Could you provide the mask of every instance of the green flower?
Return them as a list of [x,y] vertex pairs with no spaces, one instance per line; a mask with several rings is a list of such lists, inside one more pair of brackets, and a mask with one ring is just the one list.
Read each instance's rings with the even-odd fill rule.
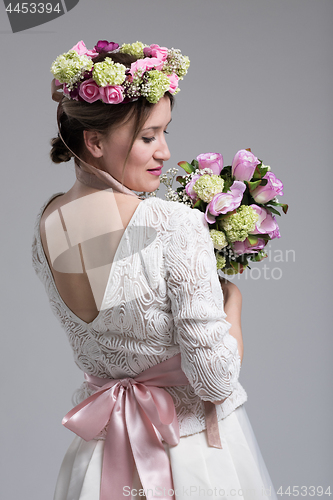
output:
[[216,254],[216,261],[217,269],[221,269],[225,268],[226,262],[226,258],[223,256],[219,254]]
[[220,224],[226,233],[228,241],[232,243],[236,241],[244,241],[247,237],[255,228],[256,223],[259,217],[257,213],[249,206],[245,205],[241,205],[236,211],[236,212],[225,218],[220,221]]
[[110,57],[106,57],[104,61],[96,63],[95,62],[92,76],[95,81],[99,86],[104,87],[108,85],[121,85],[125,79],[125,75],[126,67],[119,63],[114,63]]
[[205,174],[200,176],[197,180],[193,186],[193,190],[198,196],[201,199],[207,203],[209,203],[215,195],[223,191],[224,184],[224,180],[218,175],[213,175]]
[[137,41],[138,42],[136,42],[132,44],[124,44],[119,48],[120,52],[135,56],[139,58],[143,58],[144,54],[143,50],[147,45]]
[[190,61],[188,57],[182,55],[179,49],[172,48],[168,50],[168,54],[166,62],[164,63],[163,70],[166,74],[176,73],[181,81],[186,74],[190,65]]
[[214,246],[215,249],[220,250],[226,246],[227,246],[228,243],[224,232],[213,229],[211,230],[210,231],[210,235],[212,239]]
[[81,79],[81,78],[86,71],[90,71],[93,65],[92,60],[88,57],[84,55],[78,55],[76,51],[70,49],[70,51],[61,55],[56,58],[51,67],[51,71],[56,79],[61,83],[66,83],[70,90],[74,84]]
[[166,75],[160,71],[156,70],[150,70],[147,75],[147,82],[142,85],[141,90],[142,94],[149,102],[153,103],[157,103],[163,96],[170,86],[170,81]]

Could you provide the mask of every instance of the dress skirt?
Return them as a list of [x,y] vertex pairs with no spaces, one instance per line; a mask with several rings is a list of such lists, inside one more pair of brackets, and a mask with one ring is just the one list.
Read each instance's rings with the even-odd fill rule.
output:
[[[170,459],[173,481],[173,491],[167,492],[167,497],[161,495],[157,490],[155,498],[167,498],[179,500],[202,500],[208,498],[216,500],[261,500],[266,499],[277,500],[276,494],[244,406],[242,405],[225,418],[219,421],[219,427],[222,449],[213,448],[208,446],[207,441],[206,430],[189,436],[181,437],[178,446],[164,445]],[[87,442],[76,435],[65,456],[59,474],[55,492],[54,500],[100,500],[100,486],[104,440],[94,440]],[[132,488],[124,488],[124,499],[135,500],[146,499],[139,477],[135,471]]]

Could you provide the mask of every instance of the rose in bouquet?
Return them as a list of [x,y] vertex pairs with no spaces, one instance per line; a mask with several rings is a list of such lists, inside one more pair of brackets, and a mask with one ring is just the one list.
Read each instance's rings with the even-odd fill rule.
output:
[[243,272],[245,268],[249,266],[249,261],[258,262],[267,256],[265,248],[269,241],[281,237],[275,215],[281,215],[278,209],[282,208],[283,212],[287,213],[288,205],[279,203],[276,195],[283,196],[283,184],[271,171],[269,166],[265,166],[258,158],[253,155],[250,149],[243,150],[237,152],[230,166],[223,166],[223,156],[218,153],[209,153],[201,154],[190,163],[183,161],[177,164],[187,172],[185,176],[177,176],[176,180],[182,185],[175,191],[172,190],[173,179],[179,169],[171,169],[167,172],[173,176],[162,175],[160,179],[168,188],[166,195],[167,199],[184,203],[193,208],[203,211],[207,222],[210,226],[210,235],[212,239],[216,258],[217,268],[229,275]]

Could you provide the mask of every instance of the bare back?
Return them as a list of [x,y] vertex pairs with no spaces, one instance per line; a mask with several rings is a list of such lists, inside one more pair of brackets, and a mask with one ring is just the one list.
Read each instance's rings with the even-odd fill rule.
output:
[[[40,232],[43,248],[57,288],[60,295],[65,303],[73,313],[85,322],[90,323],[98,316],[100,300],[104,293],[112,262],[123,234],[141,200],[134,196],[113,192],[109,197],[107,192],[95,189],[84,185],[77,181],[68,192],[53,199],[46,207],[42,215],[40,223]],[[52,245],[61,245],[61,241],[65,239],[65,234],[68,240],[82,241],[76,247],[76,251],[63,256],[62,263],[63,267],[59,266],[59,260],[54,260]],[[100,227],[99,238],[93,237],[96,233],[96,226]],[[64,218],[62,214],[69,213],[69,207],[73,207],[70,213],[70,217]],[[98,268],[98,274],[93,274],[93,267]],[[93,286],[97,279],[99,287]],[[64,265],[68,266],[64,273]]]

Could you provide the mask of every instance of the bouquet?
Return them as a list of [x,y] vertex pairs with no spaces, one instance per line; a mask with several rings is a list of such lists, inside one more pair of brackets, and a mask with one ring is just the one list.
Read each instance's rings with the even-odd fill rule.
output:
[[271,171],[270,167],[265,165],[248,149],[244,149],[237,152],[230,166],[223,166],[223,156],[218,153],[209,153],[201,154],[190,163],[183,161],[177,164],[187,172],[185,176],[177,176],[176,180],[181,184],[176,191],[172,190],[173,181],[178,169],[171,169],[166,172],[172,176],[160,175],[160,181],[167,186],[166,199],[173,201],[177,201],[204,212],[207,223],[211,226],[210,233],[214,246],[217,268],[227,275],[242,273],[246,267],[250,268],[249,261],[258,262],[267,257],[265,248],[269,241],[281,237],[275,215],[280,215],[279,208],[287,214],[288,205],[279,203],[276,195],[283,196],[283,184]]

